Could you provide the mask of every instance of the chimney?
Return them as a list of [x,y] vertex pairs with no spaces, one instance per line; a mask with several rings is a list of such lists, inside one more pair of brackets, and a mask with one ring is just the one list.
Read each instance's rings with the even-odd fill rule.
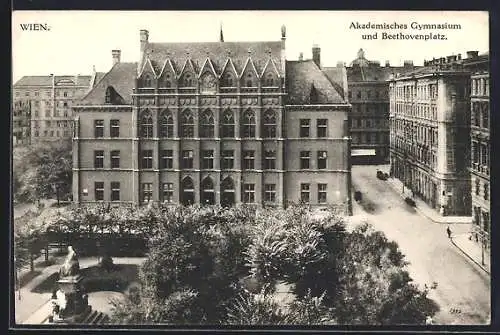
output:
[[388,60],[385,61],[385,66],[388,67],[390,67],[390,61]]
[[314,63],[321,69],[320,52],[321,49],[320,48],[317,44],[314,44],[312,48],[312,52],[313,58]]
[[141,53],[144,51],[148,42],[149,34],[148,30],[143,30],[145,29],[141,30],[140,31],[140,49]]
[[302,51],[299,55],[299,61],[303,61],[303,54]]
[[449,63],[453,62],[453,60],[454,56],[447,56],[446,59],[447,59],[447,63]]
[[461,60],[461,54],[458,54],[457,58],[458,56],[458,60]]
[[478,57],[478,53],[480,52],[477,51],[467,51],[466,54],[467,54],[467,58],[474,58]]
[[121,50],[112,50],[112,56],[113,66],[120,62],[121,54]]

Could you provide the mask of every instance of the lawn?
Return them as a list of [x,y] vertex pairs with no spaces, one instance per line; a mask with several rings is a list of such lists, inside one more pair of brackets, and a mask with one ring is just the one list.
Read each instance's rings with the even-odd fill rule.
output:
[[[138,277],[139,265],[133,264],[116,264],[111,271],[107,271],[98,266],[94,266],[87,268],[81,269],[81,274],[84,278],[82,284],[87,293],[101,291],[109,291],[124,292],[129,286],[131,284],[138,281]],[[33,289],[32,292],[39,293],[50,293],[57,288],[57,281],[59,278],[59,272],[55,272]]]
[[42,272],[40,271],[29,271],[19,277],[19,283],[21,288],[23,287],[37,276]]

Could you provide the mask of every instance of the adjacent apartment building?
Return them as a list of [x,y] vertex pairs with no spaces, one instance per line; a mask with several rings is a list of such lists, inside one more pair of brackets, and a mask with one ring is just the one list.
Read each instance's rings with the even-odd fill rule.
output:
[[457,61],[460,56],[456,55],[424,62],[424,68],[395,77],[389,81],[390,97],[390,151],[391,175],[399,179],[418,196],[444,216],[471,216],[471,191],[469,167],[470,161],[470,102],[469,98],[470,76]]
[[281,40],[266,42],[224,42],[174,43],[151,43],[148,30],[140,30],[140,60],[136,63],[121,63],[119,50],[113,50],[114,66],[74,108],[76,118],[73,145],[73,199],[78,203],[108,202],[142,204],[150,203],[183,204],[219,204],[224,206],[245,203],[283,207],[290,203],[304,202],[313,205],[338,205],[350,212],[350,187],[351,183],[349,121],[350,106],[345,95],[347,85],[343,70],[324,72],[321,67],[319,46],[313,47],[313,60],[287,61],[285,57],[286,29],[282,27]]
[[31,104],[30,100],[17,100],[13,102],[12,109],[12,125],[13,145],[25,145],[30,143],[30,131],[31,109]]
[[471,179],[472,201],[472,215],[474,226],[474,240],[482,242],[485,246],[489,247],[490,243],[491,222],[490,205],[490,110],[489,99],[490,95],[489,76],[489,54],[478,55],[478,51],[470,51],[463,63],[465,68],[471,73],[470,98],[471,128],[471,163],[470,167]]
[[58,76],[54,75],[42,76],[25,76],[18,80],[13,86],[13,96],[14,106],[20,101],[31,106],[31,112],[29,120],[30,126],[30,131],[26,134],[31,137],[28,141],[33,144],[42,141],[56,141],[64,138],[71,139],[72,133],[72,107],[75,102],[89,92],[95,82],[103,74],[94,72],[92,76]]
[[391,66],[387,60],[384,67],[379,62],[366,59],[364,50],[360,49],[356,57],[347,68],[348,98],[352,106],[351,125],[352,147],[352,164],[381,164],[389,162],[389,84],[387,80],[393,75],[401,74],[420,68],[413,65],[413,61],[405,61],[403,66]]

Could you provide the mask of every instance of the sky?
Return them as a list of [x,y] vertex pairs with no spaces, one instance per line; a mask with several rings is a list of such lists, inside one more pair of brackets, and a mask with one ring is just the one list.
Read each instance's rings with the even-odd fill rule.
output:
[[[93,66],[100,72],[107,72],[112,66],[111,50],[120,49],[122,62],[136,62],[139,57],[139,30],[144,29],[149,30],[149,40],[153,42],[201,42],[218,41],[221,24],[225,41],[279,41],[281,37],[281,26],[286,25],[286,54],[288,60],[297,60],[301,51],[306,59],[312,58],[311,50],[313,43],[321,47],[321,62],[323,66],[334,66],[340,61],[349,64],[356,56],[358,49],[363,48],[367,59],[385,64],[386,59],[394,66],[402,65],[404,60],[412,60],[415,65],[422,65],[424,60],[461,53],[464,57],[467,50],[476,50],[482,53],[489,51],[489,28],[487,12],[441,11],[285,11],[126,11],[14,11],[12,22],[13,82],[27,75],[91,75]],[[383,32],[394,34],[401,32],[405,34],[446,34],[446,40],[381,40]],[[409,27],[403,30],[351,29],[352,23],[367,24],[405,24]],[[420,30],[410,28],[413,21],[419,24],[459,24],[461,29],[443,29]],[[50,31],[23,31],[20,24],[45,23],[50,27]],[[361,35],[378,33],[378,39],[364,40]]]

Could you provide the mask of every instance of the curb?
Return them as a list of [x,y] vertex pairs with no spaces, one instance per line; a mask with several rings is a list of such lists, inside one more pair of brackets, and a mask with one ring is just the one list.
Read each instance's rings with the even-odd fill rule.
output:
[[473,262],[485,272],[489,275],[491,276],[490,271],[489,271],[481,264],[474,259],[466,252],[459,246],[454,242],[453,238],[450,238],[451,243]]
[[[442,220],[437,219],[432,216],[428,215],[425,211],[420,208],[419,207],[417,202],[413,208],[421,215],[425,217],[435,223],[442,224],[471,224],[468,222],[449,222]],[[388,182],[391,188],[403,199],[405,199],[405,194],[401,194],[397,188],[392,182]]]

